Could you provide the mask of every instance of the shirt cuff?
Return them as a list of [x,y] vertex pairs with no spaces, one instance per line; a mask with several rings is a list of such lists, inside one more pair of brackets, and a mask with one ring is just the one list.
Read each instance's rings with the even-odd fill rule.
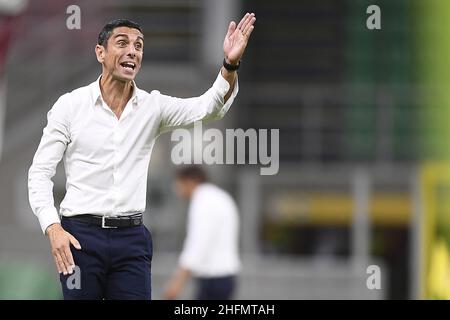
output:
[[41,210],[38,215],[38,219],[43,233],[46,234],[46,230],[49,225],[56,223],[60,223],[60,219],[56,209],[55,207],[48,207],[41,209]]

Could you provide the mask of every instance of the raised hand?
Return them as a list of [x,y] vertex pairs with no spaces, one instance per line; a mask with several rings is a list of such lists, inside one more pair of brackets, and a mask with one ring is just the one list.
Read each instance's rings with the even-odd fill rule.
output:
[[223,47],[225,58],[229,64],[235,65],[239,63],[247,45],[250,36],[254,28],[254,24],[256,20],[255,13],[246,13],[237,26],[235,22],[233,21],[230,22],[227,33],[224,40]]

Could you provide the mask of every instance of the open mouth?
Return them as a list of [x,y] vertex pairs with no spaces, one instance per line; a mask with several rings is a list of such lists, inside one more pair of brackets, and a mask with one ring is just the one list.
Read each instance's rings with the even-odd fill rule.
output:
[[133,62],[123,62],[119,64],[125,69],[130,70],[134,70],[136,68],[136,64]]

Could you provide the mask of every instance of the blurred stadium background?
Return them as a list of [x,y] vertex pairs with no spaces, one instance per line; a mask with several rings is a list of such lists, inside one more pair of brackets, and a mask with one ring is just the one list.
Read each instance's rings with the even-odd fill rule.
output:
[[[223,121],[211,125],[220,128],[280,128],[280,172],[274,176],[259,176],[259,167],[253,165],[211,166],[207,168],[214,180],[236,198],[241,212],[243,269],[240,279],[238,299],[395,299],[450,298],[450,259],[448,255],[450,240],[450,49],[450,2],[443,0],[280,0],[163,0],[94,1],[80,0],[1,0],[0,5],[0,135],[0,299],[60,299],[60,290],[47,239],[43,236],[28,204],[27,173],[46,122],[46,113],[61,94],[94,81],[101,71],[93,53],[97,34],[106,21],[119,17],[128,17],[143,24],[146,40],[143,67],[138,78],[138,86],[146,90],[158,89],[167,94],[186,97],[200,94],[212,83],[222,60],[222,42],[228,21],[248,11],[257,13],[258,21],[240,71],[240,94],[232,109]],[[160,299],[163,285],[174,269],[184,236],[186,206],[174,196],[172,182],[174,167],[169,161],[172,144],[169,135],[163,135],[155,147],[149,174],[146,223],[153,233],[155,248],[153,268],[154,298]],[[380,5],[382,14],[382,30],[372,32],[366,28],[366,8],[371,4]],[[373,264],[381,267],[382,290],[368,290],[366,267]],[[66,8],[73,3],[81,7],[81,30],[68,30]],[[54,179],[55,200],[58,205],[64,195],[65,176],[61,164]],[[189,299],[192,286],[182,296]]]

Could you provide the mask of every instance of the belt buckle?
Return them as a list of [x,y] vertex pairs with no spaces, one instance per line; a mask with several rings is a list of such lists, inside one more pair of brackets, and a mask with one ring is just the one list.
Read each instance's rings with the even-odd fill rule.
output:
[[106,226],[105,224],[107,216],[106,218],[106,216],[102,216],[102,222],[101,227],[105,229],[116,228],[118,227],[110,226]]

